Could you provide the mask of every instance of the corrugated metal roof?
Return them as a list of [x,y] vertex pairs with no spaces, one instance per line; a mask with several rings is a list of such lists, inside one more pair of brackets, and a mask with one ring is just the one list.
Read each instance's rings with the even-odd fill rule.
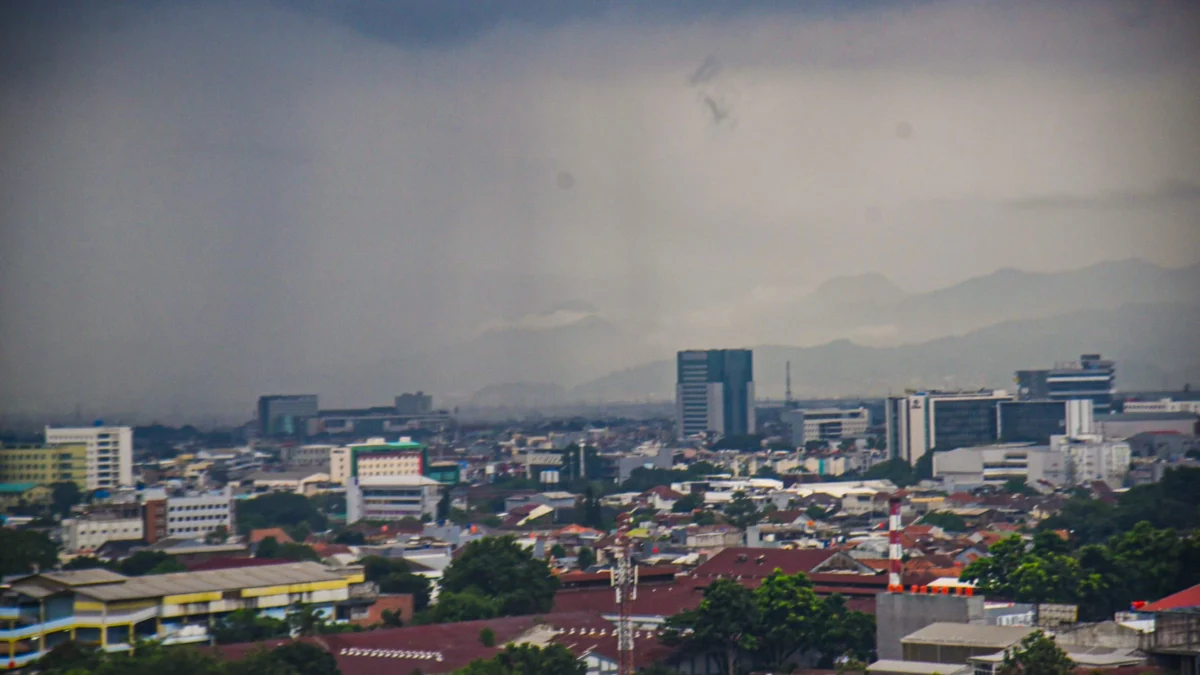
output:
[[957,666],[948,664],[911,661],[889,660],[879,660],[867,666],[867,673],[900,673],[918,675],[952,675],[969,670],[969,666]]
[[[316,562],[300,562],[296,563],[193,572],[186,572],[138,577],[124,577],[116,575],[121,581],[90,586],[76,586],[72,589],[77,593],[103,601],[113,601],[160,597],[171,595],[210,592],[221,592],[280,585],[339,580],[345,578]],[[85,570],[76,572],[50,573],[58,576],[88,574],[98,570]],[[65,584],[70,584],[47,574],[41,576]],[[26,591],[14,584],[14,590]]]
[[117,583],[128,580],[125,576],[107,569],[97,568],[74,571],[56,571],[43,573],[41,576],[61,584],[74,587],[98,584]]
[[997,626],[956,623],[935,623],[902,638],[901,643],[956,645],[976,647],[993,647],[997,649],[1004,649],[1018,642],[1035,629],[1029,627],[1011,626]]

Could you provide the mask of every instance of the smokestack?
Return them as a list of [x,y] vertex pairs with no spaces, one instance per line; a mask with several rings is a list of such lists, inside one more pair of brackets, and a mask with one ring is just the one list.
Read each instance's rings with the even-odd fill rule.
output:
[[888,592],[904,592],[901,584],[902,556],[902,547],[900,538],[901,522],[900,512],[901,506],[901,498],[892,496],[889,500],[889,564],[890,568]]

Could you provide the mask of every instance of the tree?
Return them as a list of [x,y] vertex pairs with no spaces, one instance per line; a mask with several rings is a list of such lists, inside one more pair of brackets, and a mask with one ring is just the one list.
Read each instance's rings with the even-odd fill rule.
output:
[[186,571],[184,566],[166,553],[161,551],[141,550],[120,562],[117,568],[118,573],[128,576],[141,576]]
[[211,545],[224,544],[228,537],[228,529],[222,525],[209,532],[205,536],[205,543]]
[[400,613],[389,609],[384,609],[381,613],[381,624],[385,627],[396,628],[404,626],[404,622]]
[[1019,535],[1015,534],[998,542],[990,547],[988,557],[978,559],[968,565],[960,576],[963,581],[975,581],[979,590],[985,593],[1011,599],[1014,594],[1012,582],[1012,575],[1022,563],[1025,555],[1025,544]]
[[557,543],[551,547],[550,551],[550,555],[559,561],[567,556],[565,548],[561,544]]
[[279,545],[274,556],[275,558],[295,561],[299,562],[306,561],[320,562],[320,555],[312,548],[304,544],[292,542]]
[[32,573],[36,571],[50,569],[58,562],[57,547],[45,533],[32,530],[18,530],[7,528],[0,528],[0,576],[6,576]]
[[754,592],[754,597],[761,620],[761,634],[758,649],[762,663],[769,668],[783,668],[794,654],[816,647],[821,634],[822,606],[808,577],[802,573],[787,575],[776,568]]
[[853,660],[868,662],[874,660],[874,653],[876,642],[876,627],[874,617],[865,613],[847,609],[843,596],[835,593],[822,600],[820,622],[823,630],[818,638],[819,650],[822,654],[821,662],[828,667],[842,657],[848,657]]
[[289,608],[286,617],[286,622],[290,629],[292,635],[308,636],[340,631],[332,629],[326,618],[315,606],[306,605],[298,601]]
[[533,557],[530,551],[519,545],[513,536],[480,538],[467,544],[459,555],[444,570],[441,585],[443,592],[452,594],[472,591],[497,601],[499,615],[506,616],[547,612],[551,609],[558,582],[545,561]]
[[820,520],[828,517],[829,513],[822,507],[814,503],[809,505],[805,510],[805,514],[809,519],[816,520]]
[[600,500],[593,486],[589,483],[582,497],[576,507],[576,522],[584,526],[602,530],[606,529]]
[[899,457],[872,466],[864,473],[864,479],[878,480],[883,479],[889,480],[899,487],[906,487],[916,482],[912,466]]
[[286,637],[289,633],[289,627],[286,621],[259,614],[255,609],[239,609],[224,616],[216,624],[213,631],[214,641],[218,644],[232,644],[262,641],[277,637]]
[[449,518],[451,511],[451,495],[449,487],[443,487],[441,496],[436,506],[436,520],[440,522],[445,521]]
[[455,675],[585,675],[587,671],[586,664],[578,659],[566,648],[560,645],[552,644],[542,648],[529,644],[507,645],[504,650],[489,659],[480,659],[457,671]]
[[1010,478],[1002,485],[1002,490],[1010,494],[1019,495],[1029,495],[1036,494],[1036,491],[1027,484],[1027,482],[1019,478]]
[[735,493],[724,511],[732,524],[740,529],[744,529],[759,522],[761,518],[761,514],[754,503],[745,492],[740,490]]
[[51,484],[52,494],[51,500],[53,512],[62,516],[68,515],[72,507],[83,501],[83,494],[75,482],[68,481],[64,481]]
[[1029,634],[1016,646],[1005,651],[1003,660],[998,670],[999,675],[1070,675],[1073,670],[1073,665],[1065,651],[1058,647],[1054,639],[1039,630]]
[[477,591],[452,592],[441,591],[438,602],[427,609],[421,616],[422,622],[431,623],[454,623],[492,618],[498,616],[500,612],[500,605],[495,599],[484,596]]
[[596,563],[596,557],[592,549],[582,545],[577,552],[577,565],[579,569],[586,570]]
[[358,562],[363,565],[365,579],[378,584],[381,593],[392,594],[409,594],[413,595],[414,611],[420,611],[429,606],[431,595],[431,581],[426,577],[413,573],[408,563],[403,558],[391,559],[378,556],[368,556]]
[[64,570],[78,570],[102,568],[108,567],[103,560],[91,556],[78,556],[62,566]]
[[480,631],[479,640],[481,645],[487,647],[493,647],[495,644],[495,633],[490,627],[485,627]]
[[277,539],[273,536],[268,536],[259,541],[255,549],[255,557],[265,559],[273,559],[278,557],[280,549],[280,545]]
[[698,508],[701,508],[704,504],[702,495],[695,493],[689,493],[677,499],[672,507],[672,512],[677,513],[689,513]]
[[666,620],[667,643],[680,645],[685,652],[714,658],[722,675],[736,675],[737,660],[742,652],[754,652],[758,647],[757,637],[761,628],[761,616],[758,604],[752,592],[731,579],[717,579],[705,589],[704,598],[696,609],[683,612]]
[[291,672],[297,675],[341,675],[335,658],[329,651],[315,644],[301,641],[290,641],[275,648],[269,652],[270,658],[289,667]]
[[303,522],[313,531],[322,531],[326,529],[327,517],[315,507],[313,502],[299,494],[288,492],[269,492],[253,499],[238,502],[237,521],[238,531],[243,534],[247,533],[252,529],[275,527],[291,528]]
[[968,529],[964,520],[961,516],[948,512],[940,511],[927,514],[923,517],[921,522],[924,524],[935,526],[949,532],[962,532]]

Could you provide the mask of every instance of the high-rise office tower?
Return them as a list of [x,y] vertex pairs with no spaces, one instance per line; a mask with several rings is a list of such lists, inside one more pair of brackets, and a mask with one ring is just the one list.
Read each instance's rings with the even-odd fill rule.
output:
[[1083,354],[1078,361],[1060,362],[1051,369],[1017,371],[1015,379],[1018,385],[1018,395],[1021,400],[1040,400],[1063,401],[1085,399],[1092,400],[1096,414],[1105,415],[1111,412],[1115,388],[1115,363],[1110,360],[1103,360],[1100,354]]
[[258,403],[258,420],[260,432],[263,436],[302,434],[306,431],[306,420],[318,416],[318,396],[305,394],[303,395],[276,395],[260,396]]
[[711,432],[724,436],[746,435],[755,432],[754,388],[752,351],[744,349],[724,350],[691,350],[679,352],[677,356],[677,431],[681,438]]
[[890,457],[903,459],[914,465],[926,453],[935,449],[941,451],[993,443],[999,434],[998,402],[1013,400],[1004,390],[963,391],[936,391],[916,392],[888,398],[885,407],[888,452]]

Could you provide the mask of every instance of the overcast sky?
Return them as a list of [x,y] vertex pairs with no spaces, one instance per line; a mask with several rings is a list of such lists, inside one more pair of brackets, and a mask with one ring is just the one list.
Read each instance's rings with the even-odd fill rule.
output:
[[250,410],[253,394],[304,386],[288,372],[329,372],[457,341],[561,307],[558,317],[595,312],[649,335],[665,351],[697,342],[730,304],[778,302],[834,276],[878,271],[908,291],[929,290],[1005,267],[1053,271],[1134,256],[1172,267],[1200,262],[1200,8],[1189,2],[828,2],[786,12],[767,2],[691,2],[398,0],[238,2],[9,2],[0,13],[0,411],[170,406],[146,391],[181,391],[174,404]]

